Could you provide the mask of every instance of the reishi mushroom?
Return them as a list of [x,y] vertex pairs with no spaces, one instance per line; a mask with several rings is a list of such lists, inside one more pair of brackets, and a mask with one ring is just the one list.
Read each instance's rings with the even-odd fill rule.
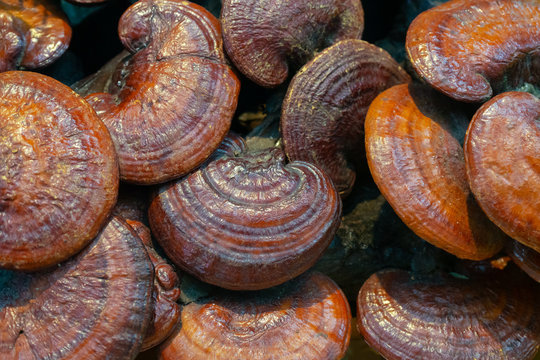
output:
[[203,162],[218,146],[228,131],[239,93],[239,81],[227,64],[222,48],[221,31],[219,21],[203,8],[190,2],[175,0],[143,0],[135,3],[124,12],[119,22],[119,35],[123,44],[132,54],[119,64],[107,93],[90,94],[85,98],[92,104],[111,133],[118,153],[121,179],[128,182],[143,184],[161,183],[185,175]]
[[360,165],[364,148],[364,121],[369,105],[378,94],[387,88],[397,84],[409,82],[411,77],[382,49],[361,40],[351,39],[338,42],[320,53],[312,60],[301,68],[291,81],[283,103],[280,123],[284,149],[289,159],[306,161],[316,164],[331,177],[334,184],[342,196],[348,195],[352,189],[356,176],[356,170]]
[[14,71],[0,73],[0,268],[34,270],[51,266],[65,260],[78,252],[95,237],[107,220],[116,201],[118,189],[118,166],[112,140],[107,130],[88,103],[66,86],[49,77],[31,72]]
[[534,250],[524,245],[517,241],[510,241],[506,247],[506,251],[514,263],[522,270],[526,273],[533,279],[538,282],[540,282],[540,254]]

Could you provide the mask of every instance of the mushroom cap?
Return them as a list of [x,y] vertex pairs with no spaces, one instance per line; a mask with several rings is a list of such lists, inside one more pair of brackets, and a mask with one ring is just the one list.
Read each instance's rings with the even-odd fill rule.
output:
[[540,329],[538,301],[540,300],[539,285],[526,278],[515,279],[508,276],[490,277],[474,279],[459,279],[448,275],[433,279],[414,279],[406,270],[382,270],[374,274],[364,283],[358,295],[357,326],[367,343],[389,360],[422,359],[532,359],[540,346],[539,340]]
[[121,179],[132,183],[145,184],[161,183],[185,175],[203,162],[218,146],[228,131],[239,93],[239,81],[227,64],[222,49],[220,24],[215,17],[198,5],[184,1],[170,0],[141,0],[132,5],[121,17],[119,25],[119,35],[124,46],[134,54],[120,63],[107,93],[90,94],[85,98],[92,104],[111,133],[119,156]]
[[115,203],[118,190],[118,166],[112,140],[106,128],[86,101],[60,82],[46,76],[29,72],[12,71],[0,73],[0,268],[34,270],[53,265],[65,260],[79,251],[95,237],[106,221]]
[[485,215],[474,199],[467,181],[463,149],[461,145],[469,122],[469,112],[464,106],[440,94],[426,86],[401,84],[393,87],[380,94],[372,103],[368,111],[365,124],[368,165],[377,186],[404,223],[423,239],[461,258],[479,260],[491,257],[501,250],[506,237]]
[[265,288],[280,284],[299,275],[313,265],[330,243],[340,222],[341,200],[330,179],[314,165],[300,161],[284,165],[285,157],[281,150],[275,148],[262,151],[221,158],[212,162],[188,176],[162,187],[150,205],[149,214],[150,224],[154,235],[170,259],[184,270],[206,282],[230,289],[252,290]]
[[491,99],[480,107],[470,123],[464,145],[468,179],[473,193],[488,217],[512,238],[540,252],[540,99],[531,94],[523,92],[506,92]]
[[501,89],[514,88],[522,83],[538,84],[540,71],[540,3],[536,0],[451,0],[428,10],[417,16],[408,28],[406,40],[406,49],[410,60],[417,73],[432,86],[449,96],[462,101],[474,102],[485,101],[493,95],[494,90],[499,93]]
[[2,46],[0,50],[0,72],[20,68],[33,69],[46,66],[53,62],[61,56],[69,46],[72,32],[68,23],[56,8],[54,3],[46,0],[3,0],[0,6],[0,39],[2,39]]
[[0,359],[65,359],[69,358],[100,359],[134,359],[139,351],[151,315],[152,267],[142,243],[131,228],[119,218],[112,218],[95,239],[79,254],[54,268],[42,272],[26,273],[0,269]]
[[160,347],[160,358],[164,360],[183,359],[246,359],[259,360],[272,358],[281,360],[296,359],[341,359],[347,350],[351,332],[351,316],[348,303],[343,293],[331,279],[321,273],[311,272],[275,288],[254,292],[227,292],[190,303],[182,308],[182,326]]
[[533,279],[537,282],[540,282],[540,254],[534,250],[516,241],[510,241],[506,247],[506,251],[514,263],[522,270],[526,273]]
[[292,79],[282,106],[281,123],[281,130],[285,152],[290,160],[301,160],[316,164],[331,177],[334,184],[342,196],[349,194],[352,189],[356,176],[355,164],[360,163],[364,149],[364,121],[369,105],[378,94],[387,88],[400,83],[409,82],[410,77],[387,52],[362,40],[352,39],[341,41],[324,50],[302,68]]
[[364,27],[364,15],[360,0],[343,0],[282,1],[270,0],[224,0],[222,6],[221,17],[225,49],[236,67],[251,80],[264,87],[274,87],[282,83],[287,79],[290,64],[297,68],[313,57],[315,53],[343,39],[360,38]]

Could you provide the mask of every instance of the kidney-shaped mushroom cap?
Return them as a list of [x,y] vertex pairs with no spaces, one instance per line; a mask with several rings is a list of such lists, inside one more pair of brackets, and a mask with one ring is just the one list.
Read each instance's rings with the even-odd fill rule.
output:
[[477,110],[469,126],[464,147],[468,178],[473,193],[484,211],[493,222],[514,239],[540,252],[540,99],[531,94],[523,92],[507,92],[494,97]]
[[516,241],[510,241],[506,247],[506,251],[514,263],[522,270],[526,273],[533,279],[538,282],[540,282],[540,253]]
[[389,360],[446,359],[450,360],[491,359],[512,359],[519,360],[532,359],[540,346],[540,314],[538,306],[540,299],[539,285],[526,278],[518,281],[502,276],[498,279],[490,278],[474,279],[459,279],[448,275],[435,279],[413,279],[408,272],[401,270],[384,270],[374,274],[364,283],[358,295],[357,310],[358,328],[368,344]]
[[133,230],[123,221],[113,217],[92,243],[76,256],[46,272],[26,273],[0,269],[0,358],[4,360],[17,359],[134,359],[139,351],[151,315],[152,267],[142,243]]
[[107,93],[92,94],[87,97],[111,132],[119,157],[121,178],[130,182],[144,184],[160,183],[184,175],[202,163],[218,146],[229,130],[231,119],[236,107],[240,82],[226,63],[222,49],[220,25],[218,21],[201,6],[187,2],[172,0],[143,0],[135,3],[122,15],[119,25],[119,34],[123,44],[134,54],[118,65],[115,79]]
[[223,292],[212,297],[193,302],[183,307],[181,326],[160,348],[160,355],[162,360],[196,359],[237,360],[261,360],[265,359],[296,360],[335,360],[343,358],[349,342],[351,330],[351,316],[347,299],[337,285],[328,277],[320,273],[311,272],[277,287],[261,291],[246,293]]
[[366,150],[369,167],[377,186],[404,223],[423,239],[459,257],[474,260],[486,259],[501,250],[506,236],[485,215],[474,199],[467,181],[464,154],[462,144],[470,117],[469,111],[460,104],[425,86],[403,84],[390,88],[379,95],[370,106],[365,122]]
[[71,28],[59,11],[55,9],[54,3],[44,0],[1,0],[0,5],[0,72],[22,68],[32,69],[45,66],[51,63],[61,56],[68,47],[71,39]]
[[222,8],[221,17],[225,49],[237,68],[250,79],[261,86],[274,87],[284,82],[287,78],[290,64],[295,70],[314,56],[316,52],[344,39],[360,39],[364,25],[363,10],[360,0],[343,0],[282,1],[270,0],[224,0]]
[[421,13],[411,24],[408,30],[406,40],[406,50],[413,66],[419,75],[431,85],[446,94],[458,100],[474,102],[488,100],[495,91],[508,90],[524,83],[538,84],[540,80],[540,2],[536,0],[452,0]]
[[274,286],[297,276],[312,266],[331,242],[339,224],[341,211],[341,200],[330,179],[314,165],[303,162],[284,163],[285,157],[281,150],[274,148],[233,157],[223,157],[186,177],[161,188],[151,204],[149,211],[150,224],[154,235],[170,259],[183,269],[206,282],[230,289],[254,290]]
[[281,129],[285,151],[289,159],[307,161],[318,165],[330,176],[341,195],[346,196],[352,189],[356,176],[355,165],[363,158],[364,148],[364,122],[368,107],[374,98],[385,89],[394,85],[410,81],[410,77],[387,52],[380,48],[361,40],[344,40],[324,50],[298,72],[290,83],[282,108]]
[[106,128],[86,101],[66,86],[51,78],[35,73],[14,71],[0,74],[0,268],[33,270],[50,266],[64,260],[78,252],[94,238],[105,222],[115,203],[118,190],[118,167],[113,143]]

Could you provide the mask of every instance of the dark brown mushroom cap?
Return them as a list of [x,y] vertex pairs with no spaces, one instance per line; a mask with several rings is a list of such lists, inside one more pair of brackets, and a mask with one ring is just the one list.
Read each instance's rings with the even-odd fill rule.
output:
[[225,292],[184,306],[182,310],[182,325],[161,348],[160,355],[162,360],[187,359],[250,359],[254,360],[271,359],[286,360],[290,359],[321,360],[342,359],[348,346],[351,330],[351,316],[348,303],[343,293],[331,279],[321,273],[309,273],[275,288],[256,292],[244,293]]
[[151,204],[149,211],[150,224],[154,235],[170,259],[184,270],[206,282],[230,289],[252,290],[265,288],[280,284],[299,275],[313,265],[330,243],[339,224],[341,211],[341,200],[330,179],[314,165],[303,162],[284,163],[285,157],[281,150],[275,148],[234,157],[223,157],[186,177],[161,188]]
[[421,13],[411,24],[407,32],[406,49],[411,62],[417,73],[436,89],[458,100],[474,102],[488,100],[492,95],[494,90],[513,88],[523,83],[537,84],[540,80],[539,76],[540,70],[540,3],[536,0],[452,0]]
[[239,90],[239,81],[226,63],[222,49],[220,24],[210,13],[198,5],[187,2],[171,0],[143,0],[135,3],[123,14],[119,24],[119,35],[125,47],[135,54],[119,65],[108,94],[100,93],[86,96],[111,132],[119,157],[121,179],[141,184],[161,183],[184,175],[202,163],[218,146],[229,130],[231,119],[236,107]]
[[464,147],[468,178],[473,192],[480,205],[490,219],[512,238],[540,252],[540,99],[531,94],[523,92],[508,92],[499,95],[486,102],[475,114],[469,126]]
[[368,107],[374,98],[385,89],[394,85],[410,81],[410,77],[387,52],[380,48],[361,40],[343,40],[324,50],[298,72],[290,83],[282,108],[281,131],[286,154],[290,160],[300,160],[317,164],[331,177],[336,187],[342,196],[346,196],[352,189],[356,176],[355,164],[360,162],[364,149],[364,122]]
[[118,167],[113,143],[106,128],[86,101],[66,86],[51,78],[35,73],[14,71],[0,74],[0,267],[29,270],[47,267],[64,260],[78,252],[93,239],[104,224],[115,203],[118,190]]
[[369,167],[377,186],[404,223],[423,239],[459,257],[474,260],[486,259],[501,250],[506,237],[485,215],[474,199],[467,181],[464,154],[461,144],[465,135],[470,116],[468,111],[460,104],[425,86],[403,84],[390,88],[379,95],[370,106],[365,122],[366,150]]
[[261,86],[274,87],[284,82],[288,76],[290,63],[297,68],[313,57],[315,53],[343,39],[361,38],[364,24],[362,4],[359,0],[278,1],[274,0],[223,0],[221,16],[225,49],[237,68],[246,76]]
[[45,66],[51,63],[61,56],[68,47],[71,39],[71,28],[52,2],[44,0],[1,0],[0,5],[0,37],[2,46],[0,46],[0,72],[20,68],[32,69]]
[[526,273],[533,279],[538,282],[540,282],[540,254],[534,250],[516,241],[510,241],[506,247],[506,251],[514,263],[522,270]]
[[151,294],[153,274],[151,264],[140,240],[129,226],[117,218],[113,218],[90,245],[73,258],[48,271],[30,274],[0,269],[0,359],[65,359],[69,358],[92,359],[134,359],[139,351],[150,317]]
[[446,359],[452,360],[461,359],[532,359],[540,346],[540,315],[538,305],[540,294],[538,285],[528,279],[513,280],[509,278],[460,279],[450,276],[444,276],[438,279],[413,279],[408,272],[401,270],[384,270],[374,274],[364,283],[358,295],[357,326],[367,343],[389,360]]

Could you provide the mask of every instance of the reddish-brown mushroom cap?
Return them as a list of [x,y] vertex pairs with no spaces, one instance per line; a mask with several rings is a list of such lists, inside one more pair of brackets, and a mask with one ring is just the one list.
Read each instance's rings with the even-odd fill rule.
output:
[[486,102],[475,114],[469,126],[464,146],[468,177],[472,191],[487,216],[512,238],[540,252],[540,99],[531,94],[522,92],[508,92],[499,95]]
[[202,7],[185,1],[167,0],[143,0],[135,3],[123,14],[119,24],[119,34],[123,45],[134,54],[120,64],[107,94],[103,93],[92,94],[87,97],[111,132],[119,157],[121,179],[141,184],[161,183],[184,175],[202,163],[218,146],[229,130],[231,118],[235,110],[239,91],[239,81],[226,63],[222,49],[220,25],[218,21]]
[[481,260],[492,256],[502,249],[506,236],[487,218],[473,198],[467,181],[463,149],[461,145],[468,124],[469,114],[461,105],[425,86],[403,84],[390,88],[379,95],[370,106],[365,122],[367,158],[370,170],[377,185],[392,207],[408,227],[425,240],[459,257],[474,260]]
[[20,68],[32,69],[45,66],[51,63],[61,56],[68,47],[71,39],[71,28],[52,2],[44,0],[1,0],[0,5],[0,72]]
[[540,3],[536,0],[452,0],[421,13],[411,24],[407,32],[406,49],[411,62],[417,73],[431,85],[446,94],[458,100],[474,102],[488,100],[494,92],[501,92],[525,83],[538,84],[540,69]]
[[513,279],[509,277],[473,279],[460,279],[449,276],[442,276],[436,279],[413,279],[408,272],[401,270],[384,270],[372,275],[363,285],[358,295],[357,326],[367,343],[389,360],[446,359],[450,360],[463,359],[532,359],[540,346],[540,315],[538,304],[540,293],[538,285],[528,279]]
[[342,196],[346,196],[352,189],[356,176],[355,168],[362,158],[364,147],[364,122],[368,107],[374,98],[385,89],[394,85],[410,81],[409,75],[382,49],[361,40],[343,40],[324,50],[298,72],[292,80],[282,106],[281,129],[285,151],[290,160],[301,160],[316,164],[331,177],[336,187]]
[[126,223],[114,217],[92,243],[76,256],[49,271],[30,274],[0,269],[0,359],[65,359],[69,358],[90,359],[133,359],[139,351],[150,317],[151,296],[153,275],[151,263],[141,241]]
[[313,265],[330,243],[339,224],[341,211],[341,200],[330,179],[314,165],[303,162],[284,163],[285,157],[281,150],[274,148],[237,156],[225,156],[184,178],[161,188],[151,204],[149,212],[150,224],[154,235],[172,261],[186,271],[206,282],[230,289],[252,290],[265,288],[280,284],[300,274]]
[[15,71],[0,73],[0,267],[29,270],[47,267],[64,260],[78,252],[93,239],[104,224],[116,200],[118,189],[118,167],[113,143],[107,130],[88,103],[66,86],[51,78],[36,73]]
[[351,316],[348,303],[343,293],[331,279],[319,273],[309,273],[280,286],[262,291],[246,293],[227,292],[188,304],[182,308],[182,325],[161,348],[160,355],[162,360],[187,359],[250,359],[254,360],[273,359],[287,360],[292,359],[342,359],[348,346],[351,330]]
[[289,72],[289,63],[298,68],[313,57],[316,52],[344,39],[361,39],[364,23],[362,6],[360,0],[347,0],[343,1],[331,0],[300,1],[252,0],[227,0],[223,2],[221,15],[225,48],[229,56],[241,72],[253,81],[262,86],[269,87],[277,86],[285,81]]

